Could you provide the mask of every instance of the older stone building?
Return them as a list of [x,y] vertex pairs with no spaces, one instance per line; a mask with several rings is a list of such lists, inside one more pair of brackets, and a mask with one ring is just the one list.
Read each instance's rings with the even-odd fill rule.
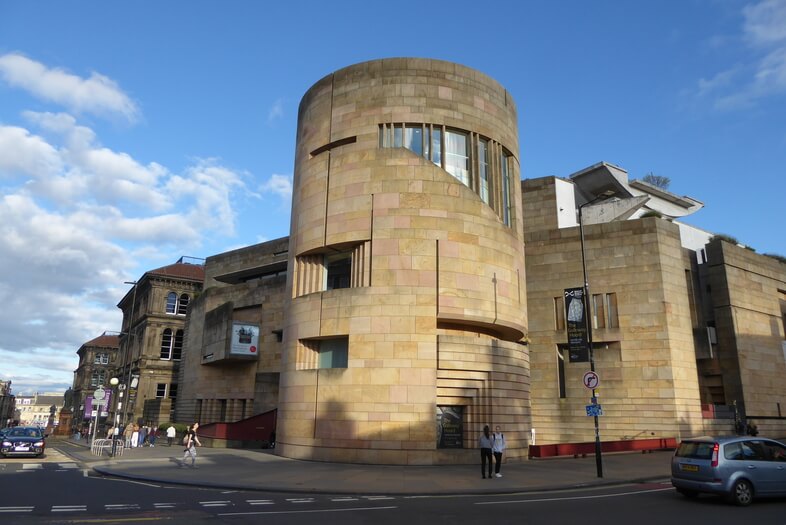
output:
[[74,379],[70,396],[65,402],[72,405],[64,407],[74,411],[72,422],[73,427],[86,426],[91,418],[92,395],[98,386],[108,386],[114,370],[118,365],[119,335],[105,332],[105,333],[81,345],[77,352],[79,359],[79,364],[74,373]]
[[282,346],[282,335],[288,248],[288,239],[284,238],[208,257],[205,264],[205,279],[203,292],[191,303],[187,317],[185,350],[181,364],[176,416],[179,421],[220,422],[233,422],[277,408]]
[[504,425],[511,458],[525,454],[529,429],[529,365],[526,347],[520,344],[526,332],[525,284],[516,107],[510,94],[490,77],[460,65],[428,59],[381,59],[344,68],[318,81],[303,97],[299,110],[289,251],[288,302],[284,324],[284,351],[279,398],[277,453],[296,458],[372,463],[429,464],[474,460],[477,435],[485,423]]
[[112,408],[121,423],[141,421],[153,423],[161,423],[172,419],[174,408],[173,400],[177,398],[179,364],[182,356],[186,315],[191,301],[200,293],[204,280],[204,266],[200,260],[189,262],[189,258],[181,258],[178,262],[145,273],[132,287],[118,304],[123,313],[123,323],[120,338],[119,364],[113,375],[119,379],[117,401]]

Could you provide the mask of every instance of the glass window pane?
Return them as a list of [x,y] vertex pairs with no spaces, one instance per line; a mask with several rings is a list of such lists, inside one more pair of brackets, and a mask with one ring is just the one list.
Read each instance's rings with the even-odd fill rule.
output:
[[167,297],[166,309],[166,313],[172,313],[172,314],[176,313],[177,294],[173,292],[170,292]]
[[607,299],[608,307],[607,311],[608,315],[608,327],[613,328],[618,327],[619,325],[616,293],[610,293],[606,295]]
[[173,360],[180,360],[182,354],[183,340],[184,330],[178,330],[175,334],[174,342],[173,346],[172,357]]
[[319,341],[319,368],[347,368],[348,362],[348,337],[329,339]]
[[478,159],[479,171],[480,193],[480,197],[486,204],[490,204],[489,177],[489,171],[488,156],[489,144],[488,140],[480,139],[478,143]]
[[592,306],[593,310],[592,314],[593,322],[593,328],[605,328],[605,312],[602,294],[594,294],[592,297]]
[[446,131],[445,142],[445,169],[452,175],[466,185],[469,186],[469,159],[467,147],[467,135],[465,134],[453,131]]
[[406,127],[404,135],[404,147],[416,153],[421,157],[423,153],[423,141],[422,126],[418,125],[415,127]]
[[394,137],[393,143],[393,147],[403,147],[403,132],[402,125],[395,125],[394,128],[393,139]]
[[344,253],[326,257],[326,290],[341,289],[350,287],[351,266],[351,253]]
[[189,296],[186,294],[181,294],[178,304],[178,308],[177,313],[180,315],[186,315],[189,302]]
[[502,196],[503,204],[502,208],[504,224],[509,226],[511,224],[510,209],[510,187],[509,164],[509,157],[503,153],[501,157],[502,191]]
[[442,164],[442,158],[441,129],[434,128],[431,139],[431,160],[440,167]]
[[172,337],[172,329],[165,329],[162,335],[162,339],[160,351],[160,359],[170,359],[171,355]]

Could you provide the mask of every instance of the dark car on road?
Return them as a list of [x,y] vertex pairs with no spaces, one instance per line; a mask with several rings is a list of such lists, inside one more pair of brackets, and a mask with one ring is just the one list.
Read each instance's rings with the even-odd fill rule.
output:
[[747,436],[735,436],[731,437],[705,437],[686,439],[681,442],[672,459],[671,466],[671,482],[678,492],[687,497],[695,497],[702,492],[721,495],[731,502],[743,506],[749,505],[754,498],[780,496],[786,496],[786,445],[775,440]]
[[43,455],[45,448],[45,436],[42,430],[37,427],[15,427],[7,429],[0,443],[0,453],[4,456],[39,456]]

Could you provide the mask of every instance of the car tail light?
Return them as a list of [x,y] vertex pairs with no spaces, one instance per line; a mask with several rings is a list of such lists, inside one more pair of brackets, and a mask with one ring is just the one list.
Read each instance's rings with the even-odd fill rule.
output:
[[717,467],[718,465],[719,448],[719,444],[715,442],[713,448],[712,452],[711,465],[713,467]]

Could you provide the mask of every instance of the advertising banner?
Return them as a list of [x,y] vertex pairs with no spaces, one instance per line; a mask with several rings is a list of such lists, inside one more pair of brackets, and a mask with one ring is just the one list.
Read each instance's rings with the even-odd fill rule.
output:
[[463,448],[463,420],[464,406],[436,406],[436,412],[437,434],[437,448]]
[[587,332],[586,305],[586,300],[583,288],[571,288],[564,290],[564,300],[566,311],[566,318],[567,334],[569,350],[569,362],[589,362],[589,352]]
[[230,354],[235,355],[258,356],[258,351],[259,329],[259,325],[237,322],[233,322],[230,349]]
[[[92,395],[88,395],[85,399],[85,408],[83,418],[86,419],[90,419],[92,416],[94,410],[97,410],[98,406],[97,403],[94,403],[94,399]],[[101,408],[100,417],[107,417],[109,412],[109,408],[111,407],[112,391],[107,390],[105,394],[105,404]]]

